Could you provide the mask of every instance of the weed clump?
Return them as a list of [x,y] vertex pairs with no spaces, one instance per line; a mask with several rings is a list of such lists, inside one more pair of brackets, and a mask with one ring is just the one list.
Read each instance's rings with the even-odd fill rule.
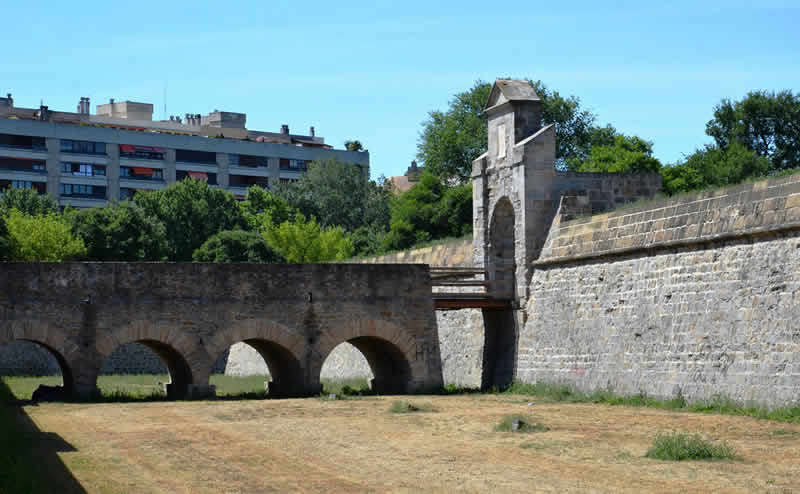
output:
[[724,441],[717,443],[702,439],[698,434],[692,435],[681,433],[661,433],[656,436],[652,447],[647,452],[645,456],[654,459],[678,461],[691,460],[729,460],[737,458],[736,450],[733,446]]
[[545,432],[549,430],[547,426],[535,421],[531,418],[524,415],[515,414],[504,417],[493,429],[497,432],[521,432],[526,433]]

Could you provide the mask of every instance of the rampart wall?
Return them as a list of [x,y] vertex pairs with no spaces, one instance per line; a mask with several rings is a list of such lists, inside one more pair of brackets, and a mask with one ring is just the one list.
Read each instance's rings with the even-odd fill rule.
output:
[[647,204],[638,207],[567,221],[556,215],[540,257],[534,262],[524,325],[519,335],[516,378],[526,382],[547,381],[567,384],[585,390],[608,389],[625,394],[643,393],[664,398],[682,396],[690,401],[723,395],[739,401],[779,406],[800,402],[800,173],[790,176]]

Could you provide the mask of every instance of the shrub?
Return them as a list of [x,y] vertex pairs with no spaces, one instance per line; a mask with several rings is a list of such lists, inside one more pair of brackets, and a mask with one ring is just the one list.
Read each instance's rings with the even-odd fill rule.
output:
[[679,461],[688,460],[702,460],[707,459],[711,460],[732,459],[737,458],[735,448],[731,445],[724,441],[717,443],[704,440],[697,434],[693,435],[681,433],[661,433],[656,436],[652,447],[646,453],[646,457],[655,459]]

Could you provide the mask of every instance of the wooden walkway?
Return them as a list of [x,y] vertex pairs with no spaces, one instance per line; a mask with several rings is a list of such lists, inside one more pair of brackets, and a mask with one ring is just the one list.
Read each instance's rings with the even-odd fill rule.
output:
[[453,310],[470,308],[504,310],[511,308],[513,297],[513,268],[497,269],[487,269],[476,267],[432,267],[430,269],[432,282],[434,303],[437,310]]

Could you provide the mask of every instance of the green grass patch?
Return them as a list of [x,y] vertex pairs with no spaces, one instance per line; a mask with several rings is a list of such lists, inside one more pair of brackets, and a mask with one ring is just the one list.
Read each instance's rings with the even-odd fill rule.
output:
[[528,433],[545,432],[549,430],[549,428],[543,424],[535,421],[529,416],[519,414],[515,414],[504,417],[493,429],[497,432],[513,432]]
[[655,439],[652,446],[647,452],[645,456],[654,459],[677,461],[692,460],[732,460],[737,458],[736,449],[725,441],[719,442],[713,442],[702,439],[698,434],[692,435],[674,432],[658,434]]
[[530,396],[552,402],[585,403],[603,404],[616,406],[646,407],[670,410],[700,413],[710,413],[751,417],[760,419],[794,423],[800,423],[800,406],[772,409],[749,405],[744,405],[723,396],[717,396],[709,400],[700,401],[689,403],[681,396],[668,400],[661,400],[642,394],[627,396],[619,395],[607,390],[599,390],[589,393],[576,390],[566,385],[545,383],[540,382],[531,384],[527,383],[513,382],[503,393],[508,394]]
[[361,396],[371,394],[371,390],[368,380],[365,378],[353,378],[349,379],[338,380],[322,379],[321,382],[323,389],[323,395],[328,396],[332,394],[339,396]]
[[404,413],[427,412],[434,412],[437,410],[430,404],[414,404],[410,402],[406,401],[401,401],[397,400],[399,401],[394,401],[389,411],[392,413]]

